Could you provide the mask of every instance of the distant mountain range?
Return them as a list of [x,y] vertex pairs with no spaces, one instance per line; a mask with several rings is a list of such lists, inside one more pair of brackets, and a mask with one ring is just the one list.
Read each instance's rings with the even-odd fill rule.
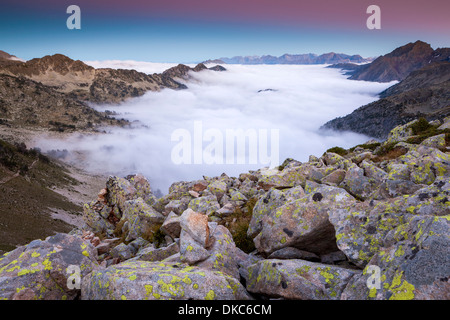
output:
[[398,48],[386,55],[378,58],[370,64],[362,66],[344,64],[333,66],[347,70],[347,74],[351,75],[349,79],[383,82],[395,80],[402,81],[380,93],[380,99],[374,102],[359,108],[347,116],[337,118],[326,123],[323,128],[341,131],[353,131],[381,139],[386,138],[390,130],[398,125],[404,124],[420,117],[424,117],[428,120],[442,119],[450,115],[450,48],[441,48],[433,50],[430,45],[421,41],[417,41]]
[[369,57],[368,59],[364,58],[359,55],[348,55],[344,54],[331,52],[320,55],[310,53],[306,54],[285,54],[278,57],[270,55],[258,56],[237,56],[230,58],[223,58],[205,61],[204,63],[227,64],[249,64],[253,65],[258,64],[326,64],[349,63],[366,63],[372,61]]

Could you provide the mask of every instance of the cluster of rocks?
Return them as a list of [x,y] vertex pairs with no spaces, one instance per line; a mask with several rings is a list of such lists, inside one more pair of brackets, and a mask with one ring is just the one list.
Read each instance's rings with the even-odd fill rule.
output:
[[[0,298],[12,299],[280,299],[450,299],[450,231],[450,157],[448,149],[448,137],[441,135],[431,137],[416,145],[404,142],[412,135],[409,124],[394,129],[386,141],[373,150],[371,143],[354,148],[344,156],[327,151],[320,157],[311,156],[305,164],[288,158],[279,168],[254,170],[234,178],[225,175],[188,182],[176,182],[170,188],[168,194],[160,198],[155,197],[146,178],[135,174],[124,178],[111,176],[94,201],[85,205],[83,215],[86,225],[84,230],[74,230],[69,234],[60,234],[22,246],[0,258]],[[254,242],[255,251],[245,252],[238,247],[225,223],[230,216],[239,219],[238,213],[252,216],[245,235]],[[73,265],[79,266],[80,288],[68,289],[67,283],[71,273],[66,271]],[[380,157],[379,152],[389,144],[401,152],[394,157]]]

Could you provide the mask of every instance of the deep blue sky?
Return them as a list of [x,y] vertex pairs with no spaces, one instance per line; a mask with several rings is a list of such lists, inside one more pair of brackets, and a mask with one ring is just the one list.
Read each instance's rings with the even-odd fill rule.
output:
[[[2,0],[0,15],[0,49],[25,59],[57,53],[65,54],[75,59],[86,60],[126,59],[159,62],[197,62],[212,58],[227,57],[238,55],[281,55],[285,53],[323,53],[331,51],[350,54],[360,54],[366,57],[384,54],[401,45],[418,40],[426,41],[436,48],[450,45],[450,27],[448,16],[450,1],[431,0],[410,2],[406,1],[388,1],[344,0],[340,1],[248,0],[220,2],[209,0],[137,0],[119,1],[115,0],[79,1],[53,0],[29,1]],[[382,12],[382,30],[367,30],[365,23],[368,16],[365,11],[372,2],[380,5]],[[67,6],[75,3],[81,7],[81,30],[70,30],[66,29]]]

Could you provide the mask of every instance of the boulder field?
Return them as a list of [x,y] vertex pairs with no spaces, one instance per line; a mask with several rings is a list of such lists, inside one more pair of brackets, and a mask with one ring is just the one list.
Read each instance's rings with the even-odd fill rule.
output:
[[138,174],[125,177],[110,176],[96,198],[84,205],[83,219],[86,225],[67,234],[58,233],[43,240],[35,240],[0,257],[0,299],[82,299],[86,300],[195,299],[243,300],[250,299],[350,300],[380,299],[450,299],[450,162],[448,125],[450,121],[447,117],[443,122],[423,124],[423,120],[417,120],[392,130],[385,142],[372,141],[350,149],[332,148],[319,157],[310,156],[308,163],[287,159],[280,167],[247,172],[233,178],[224,174],[195,181],[173,183],[167,195],[160,198],[155,197],[146,178]]

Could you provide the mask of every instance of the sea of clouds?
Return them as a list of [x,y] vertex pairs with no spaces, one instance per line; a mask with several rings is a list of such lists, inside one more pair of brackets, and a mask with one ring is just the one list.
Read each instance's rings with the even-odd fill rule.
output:
[[[220,72],[206,70],[191,74],[191,79],[185,82],[189,89],[183,90],[164,89],[159,92],[149,92],[142,96],[117,105],[98,105],[93,107],[101,111],[108,110],[116,112],[118,117],[128,119],[133,123],[131,128],[105,128],[106,134],[75,134],[65,139],[44,138],[37,142],[41,150],[67,149],[72,156],[66,159],[75,163],[94,173],[113,174],[124,176],[133,173],[142,173],[149,179],[154,190],[159,189],[165,194],[173,182],[200,179],[204,176],[215,176],[225,173],[230,176],[267,166],[274,166],[288,158],[304,161],[311,155],[319,156],[330,147],[339,146],[348,148],[367,141],[370,137],[348,132],[319,131],[319,127],[333,118],[347,115],[357,108],[378,99],[377,94],[393,84],[348,80],[338,69],[326,68],[322,65],[224,65],[228,71]],[[235,157],[235,161],[225,161],[221,164],[208,162],[206,158],[201,158],[199,164],[194,164],[194,153],[211,151],[211,143],[226,145],[226,131],[241,129],[248,132],[258,133],[257,148],[264,149],[264,135],[259,136],[260,132],[268,134],[268,146],[266,154],[271,156],[271,163],[263,162],[259,157],[257,163],[250,163],[248,147],[244,159]],[[175,65],[132,61],[91,61],[87,63],[97,68],[105,67],[135,69],[147,73],[159,73]],[[190,137],[191,163],[180,164],[173,154],[186,156],[185,149],[180,153],[174,151],[188,145]],[[214,159],[226,157],[226,148],[215,148]],[[190,134],[186,139],[176,135],[180,132]]]

